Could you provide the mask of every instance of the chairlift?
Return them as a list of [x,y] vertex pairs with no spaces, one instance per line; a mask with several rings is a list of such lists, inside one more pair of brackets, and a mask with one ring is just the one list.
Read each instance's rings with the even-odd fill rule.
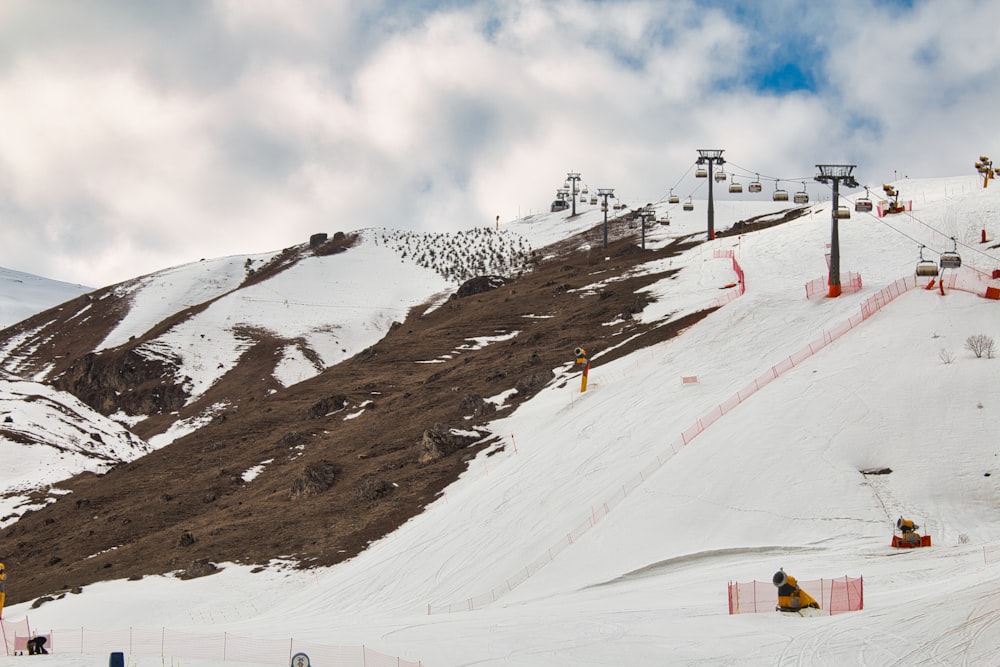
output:
[[856,200],[855,205],[855,212],[871,212],[873,209],[873,204],[869,196],[868,189],[867,186],[865,196]]
[[960,268],[962,263],[961,257],[957,251],[957,240],[952,236],[953,246],[953,250],[944,252],[941,253],[939,262],[941,269]]
[[777,187],[780,181],[776,181],[776,188],[773,193],[772,197],[773,201],[788,201],[789,198],[787,190],[781,189]]
[[760,193],[762,190],[762,185],[759,179],[759,172],[756,175],[756,180],[749,183],[748,188],[749,193]]
[[695,176],[698,178],[708,178],[708,172],[706,168],[700,166],[696,169]]
[[804,204],[809,202],[809,196],[804,181],[802,185],[803,190],[799,191],[794,194],[793,199],[794,203],[800,204]]
[[742,184],[735,181],[735,176],[733,175],[730,180],[729,191],[731,193],[743,193],[743,188]]
[[850,219],[851,215],[849,207],[843,205],[839,205],[834,216],[838,219]]
[[672,204],[676,204],[681,202],[679,197],[673,193],[673,189],[671,187],[670,195],[669,193],[668,203]]
[[686,211],[692,211],[694,210],[694,206],[690,196],[687,201],[683,204],[683,210]]
[[714,178],[716,182],[726,181],[726,173],[720,167],[715,173]]
[[923,253],[924,245],[920,246],[920,256],[915,271],[915,275],[919,277],[925,276],[929,276],[931,277],[939,275],[938,265],[932,260],[924,258]]

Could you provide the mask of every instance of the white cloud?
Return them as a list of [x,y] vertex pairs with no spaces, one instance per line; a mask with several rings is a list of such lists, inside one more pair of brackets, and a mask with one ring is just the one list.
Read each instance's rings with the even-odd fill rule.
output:
[[[61,12],[27,1],[6,5],[0,33],[0,127],[0,214],[17,239],[1,245],[0,265],[94,286],[205,257],[269,251],[305,240],[311,232],[381,226],[421,229],[460,229],[547,208],[567,170],[579,171],[591,187],[613,187],[633,201],[656,201],[674,186],[687,196],[700,184],[685,176],[699,148],[722,147],[733,164],[774,177],[809,176],[817,162],[857,161],[859,178],[875,185],[898,176],[963,175],[994,138],[989,114],[1000,92],[991,40],[1000,9],[968,0],[944,7],[938,3],[878,3],[860,0],[838,5],[728,3],[551,1],[365,4],[220,0],[214,3],[125,7],[111,4]],[[794,93],[759,88],[767,69],[789,62],[815,81]]]

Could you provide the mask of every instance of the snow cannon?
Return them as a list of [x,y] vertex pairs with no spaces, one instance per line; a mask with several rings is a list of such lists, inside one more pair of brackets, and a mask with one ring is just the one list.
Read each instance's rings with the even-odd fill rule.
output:
[[785,612],[798,612],[803,609],[807,608],[820,609],[819,603],[807,593],[800,589],[795,578],[785,573],[782,568],[772,577],[772,583],[778,588],[778,604],[775,610]]
[[901,535],[893,534],[891,546],[898,548],[913,548],[927,546],[931,546],[931,538],[927,535],[922,536],[916,532],[921,527],[910,520],[900,516],[896,523],[896,528],[900,531]]
[[581,393],[586,391],[590,365],[585,348],[580,347],[576,347],[574,353],[576,360],[575,364],[583,364],[583,370],[581,378]]

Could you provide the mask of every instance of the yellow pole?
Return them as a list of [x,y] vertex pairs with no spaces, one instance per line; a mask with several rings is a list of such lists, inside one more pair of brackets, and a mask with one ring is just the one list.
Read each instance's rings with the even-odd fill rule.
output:
[[586,391],[588,377],[589,367],[589,361],[587,361],[582,374],[581,383],[581,393]]
[[0,618],[2,618],[2,615],[5,598],[5,579],[6,575],[5,571],[5,567],[3,563],[0,563]]

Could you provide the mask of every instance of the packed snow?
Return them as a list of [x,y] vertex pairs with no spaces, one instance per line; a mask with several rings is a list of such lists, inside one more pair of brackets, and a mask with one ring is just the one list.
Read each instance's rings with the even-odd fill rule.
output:
[[[678,337],[608,363],[595,356],[585,394],[570,352],[550,386],[488,427],[503,440],[471,460],[465,473],[421,513],[356,557],[333,568],[299,571],[278,562],[260,572],[227,563],[219,574],[187,582],[168,576],[96,584],[33,609],[29,602],[4,609],[4,620],[29,619],[34,630],[53,633],[54,651],[45,664],[70,667],[94,664],[96,658],[58,652],[59,629],[167,628],[179,632],[364,647],[430,667],[513,665],[537,667],[571,665],[992,664],[1000,647],[1000,523],[997,359],[967,350],[969,336],[1000,337],[1000,301],[982,298],[1000,264],[992,241],[1000,186],[982,189],[972,177],[897,182],[914,211],[885,217],[859,213],[838,222],[842,271],[861,274],[863,287],[835,298],[806,298],[805,284],[826,275],[831,229],[830,201],[814,202],[804,217],[768,230],[706,242],[672,261],[681,272],[650,287],[655,298],[644,319],[723,306]],[[801,581],[846,576],[864,578],[864,610],[809,618],[773,613],[729,615],[727,583],[768,580],[781,567]],[[601,221],[600,211],[590,210],[570,220],[565,210],[506,225],[536,248]],[[692,212],[658,203],[658,215],[669,209],[671,223],[647,231],[647,243],[655,247],[705,229],[704,201]],[[945,294],[913,276],[921,244],[930,258],[957,248],[964,267],[944,272]],[[895,521],[901,514],[917,522],[934,546],[906,551],[889,547]],[[716,209],[716,230],[763,211],[764,203],[729,201]],[[131,655],[129,664],[145,667],[176,659],[187,667],[218,663],[199,656]],[[746,274],[746,294],[732,298],[733,258]],[[390,279],[351,288],[383,290]],[[16,590],[17,571],[8,570],[8,594]],[[400,262],[377,267],[388,278]],[[362,326],[374,316],[366,311],[355,323]],[[22,664],[7,656],[0,666]],[[885,467],[890,474],[862,474]]]

